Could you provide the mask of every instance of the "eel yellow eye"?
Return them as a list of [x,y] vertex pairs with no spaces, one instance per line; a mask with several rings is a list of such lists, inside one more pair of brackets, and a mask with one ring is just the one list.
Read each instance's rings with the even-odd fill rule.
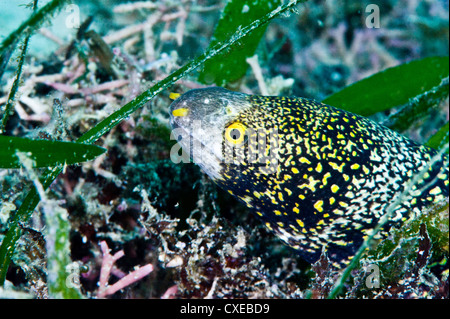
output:
[[245,141],[245,134],[247,127],[243,124],[239,122],[235,122],[230,125],[226,128],[225,135],[227,141],[234,145],[236,145],[240,144]]

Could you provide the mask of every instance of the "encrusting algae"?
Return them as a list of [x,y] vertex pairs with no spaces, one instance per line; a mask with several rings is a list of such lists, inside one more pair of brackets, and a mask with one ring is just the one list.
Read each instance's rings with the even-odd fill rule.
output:
[[229,91],[222,88],[194,89],[177,98],[170,107],[171,121],[174,136],[187,155],[222,188],[242,201],[261,217],[267,227],[309,262],[316,262],[324,250],[335,266],[340,267],[349,261],[385,213],[388,206],[404,191],[411,178],[426,168],[426,172],[401,201],[379,235],[383,237],[391,226],[398,226],[426,206],[448,197],[448,155],[440,155],[436,150],[420,145],[393,131],[368,119],[334,107],[303,98],[248,95]]

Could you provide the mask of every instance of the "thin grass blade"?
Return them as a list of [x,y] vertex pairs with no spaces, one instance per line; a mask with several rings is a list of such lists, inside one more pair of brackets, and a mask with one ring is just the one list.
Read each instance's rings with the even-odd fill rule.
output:
[[33,140],[25,138],[0,135],[0,148],[3,152],[0,152],[0,168],[20,168],[23,166],[22,159],[29,160],[29,167],[46,167],[55,166],[61,164],[73,164],[88,161],[106,152],[106,149],[95,145],[89,145],[80,143],[44,140]]

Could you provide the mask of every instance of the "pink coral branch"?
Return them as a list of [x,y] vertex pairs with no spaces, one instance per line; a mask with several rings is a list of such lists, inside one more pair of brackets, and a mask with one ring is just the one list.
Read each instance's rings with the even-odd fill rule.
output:
[[161,297],[161,299],[171,299],[175,298],[176,294],[178,290],[178,289],[177,285],[172,285],[174,286],[169,287],[166,291]]
[[108,280],[115,262],[119,259],[124,256],[123,250],[118,252],[113,255],[110,254],[110,250],[106,242],[100,242],[100,247],[102,251],[103,257],[100,273],[98,297],[103,299],[108,295],[113,294],[123,288],[141,279],[149,274],[153,271],[153,264],[148,264],[142,267],[138,267],[133,271],[119,280],[119,281],[112,285],[108,287]]
[[153,265],[151,264],[144,265],[146,266],[136,268],[135,270],[119,280],[119,281],[112,285],[106,288],[105,293],[105,295],[108,295],[113,294],[119,290],[122,289],[146,276],[152,272],[153,270]]

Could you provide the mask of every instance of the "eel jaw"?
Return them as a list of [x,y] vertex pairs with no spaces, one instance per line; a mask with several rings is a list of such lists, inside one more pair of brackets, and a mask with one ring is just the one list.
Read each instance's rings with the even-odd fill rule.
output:
[[[186,154],[188,154],[191,161],[200,166],[202,170],[214,180],[218,180],[222,179],[220,172],[221,172],[223,159],[221,151],[221,135],[219,138],[215,137],[211,137],[211,134],[206,134],[205,130],[199,129],[195,130],[195,133],[192,133],[192,128],[186,128],[175,123],[171,124],[173,128],[172,133],[173,140],[175,138]],[[219,142],[212,142],[219,140]]]

